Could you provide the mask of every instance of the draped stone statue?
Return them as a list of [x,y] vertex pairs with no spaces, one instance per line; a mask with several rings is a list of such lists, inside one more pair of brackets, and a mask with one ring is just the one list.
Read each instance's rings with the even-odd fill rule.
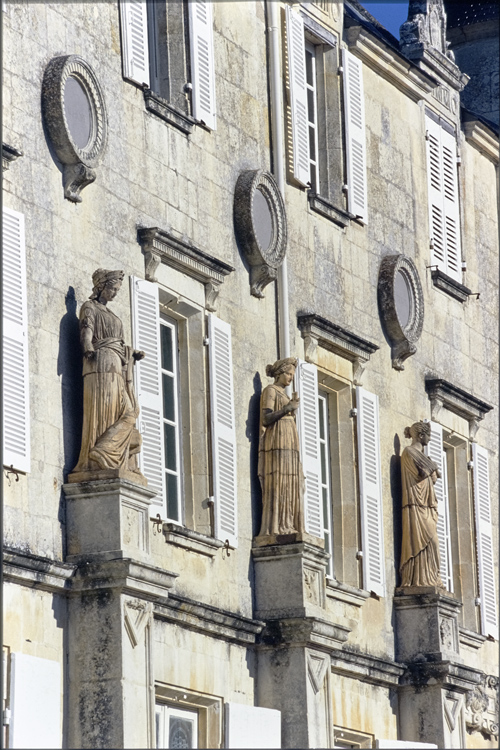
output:
[[299,451],[299,441],[295,417],[295,413],[299,406],[298,396],[295,392],[290,400],[284,389],[292,382],[297,364],[296,358],[286,358],[266,367],[266,375],[274,378],[274,383],[264,389],[261,396],[260,411],[259,476],[262,488],[263,510],[260,534],[255,541],[257,545],[277,543],[277,536],[295,534],[304,532],[303,508],[304,478]]
[[433,460],[424,454],[424,448],[429,442],[431,433],[430,422],[418,422],[405,429],[405,437],[412,439],[412,444],[404,449],[401,460],[403,498],[402,519],[402,546],[400,572],[402,577],[401,587],[444,587],[440,575],[440,557],[437,531],[438,511],[434,485],[441,473]]
[[82,305],[80,313],[80,339],[83,352],[84,408],[81,451],[77,465],[67,480],[75,482],[108,477],[121,476],[146,486],[147,481],[137,467],[137,455],[140,451],[142,438],[135,426],[139,410],[133,387],[133,365],[145,356],[144,352],[135,350],[124,344],[122,321],[107,307],[119,291],[124,277],[124,272],[99,269],[93,273],[93,292],[89,299]]

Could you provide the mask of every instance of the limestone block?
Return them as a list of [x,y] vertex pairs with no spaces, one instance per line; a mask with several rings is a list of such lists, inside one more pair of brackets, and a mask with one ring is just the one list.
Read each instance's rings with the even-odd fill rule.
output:
[[406,587],[402,589],[397,589],[394,603],[396,611],[397,633],[397,660],[406,662],[432,657],[433,660],[450,660],[456,663],[464,663],[459,654],[458,615],[463,605],[459,601],[433,587]]

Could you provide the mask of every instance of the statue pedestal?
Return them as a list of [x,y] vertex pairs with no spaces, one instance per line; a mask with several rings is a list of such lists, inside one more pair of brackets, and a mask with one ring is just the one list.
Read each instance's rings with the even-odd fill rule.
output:
[[401,739],[433,743],[439,747],[462,748],[466,744],[465,721],[465,695],[480,681],[482,673],[474,669],[464,666],[459,650],[458,617],[462,604],[442,589],[431,587],[406,587],[396,589],[394,600],[396,618],[397,660],[406,664],[406,668],[399,695]]
[[156,493],[146,487],[123,478],[110,478],[77,483],[69,482],[63,487],[66,496],[67,552],[67,562],[75,562],[97,558],[101,560],[127,557],[145,561],[149,558],[150,548],[150,506]]

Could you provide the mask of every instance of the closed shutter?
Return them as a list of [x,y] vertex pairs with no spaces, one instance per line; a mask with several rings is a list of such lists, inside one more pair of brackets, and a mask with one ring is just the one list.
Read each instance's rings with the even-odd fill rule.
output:
[[291,103],[291,114],[293,153],[293,167],[295,179],[306,187],[310,180],[308,121],[307,113],[308,109],[305,60],[305,49],[304,24],[300,15],[287,6],[286,11],[286,25]]
[[385,596],[385,566],[383,536],[383,523],[380,450],[378,397],[359,386],[356,389],[357,411],[358,461],[359,467],[360,501],[363,562],[363,588],[380,596]]
[[215,74],[213,35],[212,4],[209,0],[189,0],[190,44],[191,60],[193,116],[212,130],[216,130]]
[[141,85],[145,84],[150,87],[149,52],[147,10],[147,0],[119,0],[121,26],[123,74],[124,78],[131,80]]
[[348,190],[348,210],[364,223],[368,220],[367,201],[366,153],[366,143],[362,63],[345,48],[342,52],[343,56],[343,82],[345,117],[346,139],[347,184]]
[[457,149],[455,136],[441,127],[441,149],[442,161],[444,226],[446,245],[446,273],[459,282],[462,282],[459,207],[457,170]]
[[446,454],[443,448],[443,437],[442,426],[431,421],[431,438],[425,452],[437,465],[441,474],[434,486],[438,507],[438,515],[437,532],[439,541],[440,559],[440,572],[442,581],[448,591],[453,593],[453,584],[450,529],[449,516],[449,507]]
[[478,563],[479,590],[481,606],[481,625],[483,634],[498,639],[498,627],[495,582],[495,574],[493,558],[493,546],[488,461],[488,454],[486,450],[475,443],[472,444],[474,500],[476,527],[476,539]]
[[62,689],[61,680],[61,665],[55,661],[20,653],[11,653],[10,692],[11,717],[9,731],[9,748],[22,748],[53,749],[62,747],[61,696]]
[[212,453],[215,530],[215,537],[223,541],[228,540],[231,547],[237,547],[237,525],[236,434],[235,430],[232,361],[231,326],[210,313],[208,317],[211,414]]
[[142,435],[142,448],[139,458],[139,465],[148,482],[149,487],[157,492],[150,511],[154,516],[158,509],[165,510],[165,484],[161,374],[160,367],[159,312],[158,285],[135,277],[131,277],[132,321],[132,328],[134,348],[145,352],[146,357],[135,364],[135,383],[137,399],[140,407],[139,428]]
[[445,235],[442,184],[441,134],[441,128],[435,121],[426,116],[427,169],[429,212],[429,218],[431,257],[431,262],[440,270],[446,273],[446,240]]
[[4,207],[3,212],[3,414],[3,464],[24,472],[30,472],[30,431],[27,302],[25,236],[24,215]]
[[299,360],[295,382],[300,401],[299,408],[296,413],[302,465],[305,477],[305,484],[304,507],[306,531],[314,536],[322,539],[324,535],[320,455],[318,401],[317,369],[315,365]]

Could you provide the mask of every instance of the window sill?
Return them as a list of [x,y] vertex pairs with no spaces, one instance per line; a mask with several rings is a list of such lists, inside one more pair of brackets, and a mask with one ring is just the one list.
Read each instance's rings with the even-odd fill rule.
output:
[[431,273],[434,286],[448,294],[462,303],[468,300],[468,296],[472,294],[471,290],[438,269],[433,269]]
[[467,646],[475,649],[479,649],[487,638],[487,637],[476,632],[469,630],[465,628],[459,627],[459,640],[461,645]]
[[166,542],[209,557],[214,557],[219,549],[225,544],[221,541],[178,525],[174,523],[163,523],[163,533]]
[[309,205],[312,210],[327,218],[342,228],[349,226],[351,219],[356,218],[342,209],[337,208],[328,200],[316,193],[309,191],[308,196]]
[[167,101],[153,92],[148,88],[144,88],[144,96],[146,109],[156,115],[161,119],[177,128],[187,135],[192,133],[196,120],[182,112]]
[[327,597],[353,605],[360,608],[365,600],[370,597],[370,592],[345,584],[341,583],[335,579],[326,577],[326,593]]

